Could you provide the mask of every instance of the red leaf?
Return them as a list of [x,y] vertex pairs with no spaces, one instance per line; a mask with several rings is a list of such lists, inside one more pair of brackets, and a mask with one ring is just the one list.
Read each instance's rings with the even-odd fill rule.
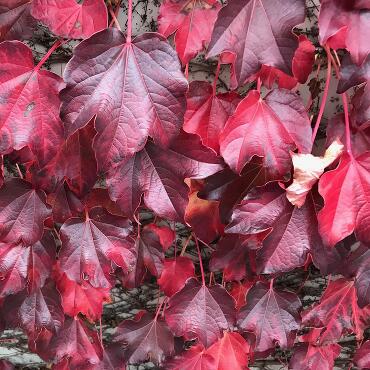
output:
[[369,53],[370,49],[367,37],[370,31],[369,10],[363,9],[357,9],[353,6],[354,2],[349,2],[346,0],[322,0],[319,17],[319,40],[322,45],[327,45],[334,49],[342,48],[346,48],[351,54],[352,59],[356,64],[361,65]]
[[176,233],[170,228],[166,226],[156,226],[158,225],[152,223],[145,226],[145,228],[152,231],[158,235],[161,244],[164,251],[167,251],[172,245],[176,239]]
[[277,342],[282,349],[288,348],[292,346],[296,337],[296,333],[300,326],[300,316],[299,311],[301,307],[301,303],[298,297],[293,293],[282,291],[276,291],[272,286],[262,282],[257,282],[255,286],[249,290],[246,300],[247,304],[239,310],[238,326],[249,334],[255,336],[255,346],[254,350],[257,352],[264,352],[274,348]]
[[60,236],[62,243],[62,247],[59,254],[60,267],[70,280],[80,283],[84,280],[89,281],[92,286],[98,288],[110,288],[111,286],[109,273],[115,269],[111,265],[113,262],[127,271],[131,270],[135,262],[135,257],[132,241],[127,237],[131,230],[130,222],[125,218],[111,215],[102,208],[94,208],[85,219],[81,218],[71,218],[64,223],[60,230]]
[[25,246],[21,243],[16,245],[6,244],[0,244],[0,298],[11,294],[15,294],[25,288],[28,283],[29,292],[42,287],[49,276],[54,262],[56,250],[55,242],[52,235],[46,232],[41,240],[30,246]]
[[238,94],[233,92],[216,95],[214,90],[209,83],[202,81],[194,81],[189,86],[189,91],[187,95],[187,109],[185,113],[183,129],[189,133],[197,134],[201,139],[203,145],[214,150],[218,155],[219,151],[219,136],[228,119],[234,112],[237,105],[241,99]]
[[13,370],[15,369],[14,365],[10,362],[6,360],[0,360],[0,369],[3,370]]
[[320,336],[317,343],[322,344],[338,341],[342,335],[349,333],[356,333],[357,337],[362,337],[362,333],[364,328],[363,319],[364,311],[361,311],[357,305],[357,297],[353,280],[339,279],[334,281],[330,281],[321,299],[319,304],[305,311],[302,316],[303,324],[309,326],[321,329]]
[[95,126],[98,133],[94,143],[99,169],[106,170],[112,165],[121,162],[125,156],[133,154],[143,148],[150,134],[160,146],[167,147],[180,131],[185,105],[185,93],[187,89],[187,83],[181,72],[176,53],[161,35],[153,33],[145,34],[135,38],[132,43],[127,43],[122,32],[114,28],[110,28],[96,34],[79,44],[74,50],[74,55],[67,65],[64,75],[67,87],[62,93],[63,103],[61,109],[68,136],[85,125],[96,114]]
[[229,329],[233,326],[235,319],[235,303],[232,298],[222,286],[216,285],[209,288],[201,284],[194,279],[190,279],[186,283],[184,288],[169,299],[168,307],[165,312],[165,318],[170,328],[176,336],[183,336],[187,341],[196,338],[207,347],[221,337],[223,330]]
[[118,203],[126,215],[133,215],[140,203],[141,197],[143,195],[145,205],[152,210],[159,216],[170,220],[183,221],[185,209],[188,202],[188,188],[183,181],[187,178],[202,178],[210,175],[222,169],[223,165],[221,160],[212,152],[201,145],[199,139],[194,135],[182,133],[174,142],[170,149],[164,150],[149,141],[143,150],[132,157],[126,158],[120,166],[110,172],[107,179],[108,186],[111,198]]
[[258,270],[263,273],[270,273],[285,272],[304,265],[307,259],[308,254],[314,246],[322,245],[321,239],[318,232],[316,213],[313,201],[310,195],[304,205],[300,208],[295,207],[288,201],[285,191],[275,184],[270,184],[265,187],[256,189],[247,195],[244,201],[234,210],[231,222],[225,232],[230,233],[246,235],[252,234],[265,233],[266,237],[263,241],[263,247],[257,251],[257,262]]
[[354,359],[354,363],[361,369],[370,369],[370,342],[369,340],[365,342],[364,342],[360,348],[358,348],[355,354]]
[[53,284],[49,283],[42,288],[38,288],[30,292],[25,290],[15,295],[11,295],[4,300],[3,313],[8,324],[14,327],[19,327],[26,331],[30,335],[36,335],[45,328],[55,334],[63,324],[64,320],[64,314],[60,302],[60,297]]
[[208,53],[208,58],[226,52],[234,53],[236,58],[233,67],[236,81],[232,82],[232,88],[244,84],[249,77],[257,72],[264,65],[275,67],[291,75],[292,60],[298,45],[297,37],[292,32],[292,28],[304,21],[304,2],[295,0],[284,1],[278,0],[271,1],[261,0],[252,0],[246,1],[234,0],[220,11],[213,32]]
[[217,370],[229,369],[238,370],[243,370],[247,368],[248,362],[248,355],[250,350],[250,346],[242,336],[238,333],[234,333],[224,332],[224,336],[212,345],[212,346],[207,349],[207,353],[214,357],[216,361],[215,367],[211,368]]
[[362,236],[363,242],[369,242],[370,234],[361,233],[362,228],[366,226],[367,219],[370,214],[370,210],[365,206],[370,200],[370,153],[366,153],[356,158],[344,153],[337,168],[324,174],[319,181],[319,192],[324,199],[325,205],[318,215],[319,226],[319,230],[324,242],[329,246],[333,246],[338,242],[343,239],[354,231]]
[[216,359],[211,355],[207,351],[202,344],[197,344],[191,347],[181,355],[171,360],[166,363],[166,368],[170,370],[206,370],[215,369],[216,363]]
[[29,183],[20,179],[11,179],[6,182],[0,190],[0,237],[2,241],[15,243],[21,240],[26,244],[32,244],[41,238],[43,231],[43,223],[51,214],[51,210],[45,205],[45,193],[33,189]]
[[235,299],[237,312],[240,308],[246,304],[246,296],[249,291],[253,286],[256,282],[254,281],[245,280],[244,282],[240,282],[240,281],[231,283],[231,289],[229,290],[229,294]]
[[209,43],[216,18],[221,6],[216,0],[183,0],[179,1],[171,0],[166,0],[161,6],[159,10],[158,23],[158,31],[167,37],[176,32],[175,37],[176,50],[183,65],[187,64],[193,58]]
[[87,195],[84,199],[84,204],[90,209],[94,207],[102,207],[106,209],[109,213],[120,216],[124,216],[121,211],[117,204],[110,199],[108,191],[106,188],[93,188]]
[[263,158],[263,165],[271,175],[283,177],[290,170],[291,164],[289,151],[297,148],[302,152],[311,152],[311,130],[309,118],[300,97],[296,94],[288,91],[276,89],[269,93],[263,101],[258,91],[252,90],[239,104],[234,114],[227,123],[220,137],[220,151],[225,160],[234,171],[240,174],[246,164],[256,155]]
[[191,259],[187,257],[179,256],[178,257],[169,259],[165,259],[164,263],[163,270],[160,277],[157,282],[161,290],[169,297],[173,296],[176,293],[183,288],[185,284],[188,279],[195,276],[195,272],[194,265]]
[[86,316],[89,320],[94,321],[98,320],[101,317],[103,309],[103,303],[110,301],[110,295],[109,288],[95,288],[87,282],[83,281],[79,283],[69,280],[64,273],[57,281],[57,286],[62,298],[62,304],[64,312],[70,316],[76,316],[80,313]]
[[116,342],[122,342],[125,353],[124,356],[128,363],[138,363],[146,361],[151,361],[157,364],[161,364],[165,357],[174,353],[174,338],[166,323],[162,319],[142,310],[136,316],[134,320],[126,320],[121,323],[117,329],[113,339]]
[[32,36],[34,27],[36,26],[36,22],[30,13],[31,7],[31,0],[0,0],[0,41],[9,40],[13,40],[17,39],[21,40],[26,39]]
[[296,370],[310,370],[314,369],[327,370],[332,370],[334,367],[334,361],[339,355],[341,351],[341,347],[337,344],[333,344],[325,346],[316,346],[309,344],[302,344],[295,348],[294,353],[289,363],[289,369]]
[[63,127],[59,115],[60,100],[58,95],[64,84],[62,79],[52,72],[35,68],[31,49],[23,43],[16,41],[6,41],[0,45],[0,97],[1,107],[0,111],[1,125],[0,134],[1,140],[0,151],[4,154],[8,153],[13,149],[19,150],[28,144],[36,156],[39,163],[43,165],[54,156],[63,139]]
[[65,320],[64,325],[56,335],[52,337],[48,350],[55,355],[54,360],[58,363],[65,359],[69,359],[69,365],[71,369],[81,369],[85,366],[98,364],[103,356],[103,351],[97,333],[91,330],[78,318],[69,318]]
[[94,33],[107,28],[107,9],[103,0],[85,0],[80,4],[73,0],[34,0],[32,4],[32,16],[48,26],[53,33],[59,36],[71,39],[85,38],[89,37]]

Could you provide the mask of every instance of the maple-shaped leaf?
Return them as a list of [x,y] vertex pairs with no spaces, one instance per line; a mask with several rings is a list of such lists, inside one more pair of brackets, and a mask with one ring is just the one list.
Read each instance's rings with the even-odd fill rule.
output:
[[66,182],[64,181],[59,184],[54,193],[48,194],[47,198],[47,202],[52,208],[52,213],[54,222],[60,223],[64,223],[67,219],[71,217],[76,216],[84,210],[84,207],[81,201],[69,188]]
[[358,233],[363,242],[370,242],[370,233],[364,233],[362,229],[367,227],[370,210],[367,205],[370,201],[370,152],[367,152],[355,158],[347,153],[343,154],[340,162],[337,168],[331,171],[326,172],[319,180],[319,191],[324,200],[324,206],[318,215],[319,227],[320,233],[325,244],[332,246],[353,232]]
[[323,156],[318,157],[310,154],[291,153],[292,160],[294,168],[293,183],[286,188],[286,195],[289,201],[294,205],[300,207],[304,204],[307,195],[323,173],[326,167],[327,167],[337,160],[337,159],[342,153],[344,146],[339,140],[334,140],[326,150]]
[[122,212],[116,202],[112,201],[109,195],[107,188],[94,187],[86,196],[83,201],[86,206],[90,209],[94,207],[102,207],[106,209],[109,213],[120,216],[123,216]]
[[223,337],[216,342],[210,347],[207,349],[207,353],[214,357],[216,361],[214,369],[219,370],[227,369],[240,370],[246,369],[248,362],[248,355],[250,350],[250,346],[246,340],[238,333],[231,332],[224,332]]
[[206,349],[202,344],[196,344],[186,351],[180,355],[166,362],[166,369],[173,370],[205,370],[216,369],[216,360]]
[[368,55],[370,51],[369,43],[366,36],[370,31],[370,9],[359,9],[354,7],[355,1],[339,0],[321,0],[321,4],[319,18],[319,40],[322,45],[328,44],[332,49],[345,48],[350,52],[352,60],[357,64],[361,65]]
[[81,313],[86,316],[89,320],[94,321],[98,320],[101,317],[103,309],[103,303],[110,300],[109,288],[96,288],[90,285],[89,282],[83,281],[80,284],[71,280],[63,273],[57,280],[57,288],[61,295],[63,309],[66,314],[73,317]]
[[69,360],[70,369],[81,369],[85,366],[98,364],[103,357],[103,350],[96,332],[88,328],[82,320],[76,317],[66,319],[63,326],[55,336],[53,336],[48,347],[48,351],[54,355],[54,361],[58,363],[63,360]]
[[51,233],[46,232],[41,240],[30,246],[26,246],[21,243],[14,245],[0,243],[0,297],[5,296],[19,292],[27,286],[29,292],[42,287],[47,279],[50,275],[55,258],[56,251],[56,247],[54,239]]
[[124,357],[128,363],[138,363],[146,361],[151,361],[157,364],[161,364],[165,357],[174,353],[174,338],[165,321],[159,317],[145,311],[141,311],[136,315],[134,320],[126,320],[121,323],[116,330],[113,340],[115,342],[121,342],[124,352],[125,350]]
[[288,74],[292,74],[292,61],[294,53],[298,46],[298,39],[292,32],[293,27],[303,22],[305,15],[305,6],[302,0],[290,0],[286,1],[278,0],[269,1],[265,0],[233,0],[220,11],[213,32],[208,52],[208,58],[226,52],[234,54],[233,70],[237,80],[232,84],[232,88],[244,84],[249,77],[257,72],[264,65],[275,67]]
[[322,245],[321,239],[318,232],[318,228],[316,212],[312,197],[308,198],[305,204],[300,208],[295,207],[287,200],[285,191],[275,183],[251,191],[240,205],[235,208],[230,224],[226,228],[227,233],[239,234],[243,235],[256,234],[264,232],[266,236],[262,243],[263,247],[257,251],[257,264],[259,272],[270,273],[285,272],[304,265],[308,254],[314,245]]
[[214,24],[221,6],[216,0],[183,0],[179,1],[173,0],[165,0],[162,4],[159,10],[158,23],[158,32],[167,37],[176,32],[175,39],[176,50],[183,65],[187,64],[193,58],[209,44]]
[[97,179],[97,165],[94,152],[92,148],[93,139],[96,133],[93,126],[93,120],[88,125],[76,132],[62,143],[53,159],[44,167],[37,171],[38,180],[47,190],[55,188],[55,185],[65,179],[72,190],[81,197],[87,194],[89,190],[93,187]]
[[32,36],[36,23],[35,19],[31,16],[30,12],[31,8],[31,0],[0,0],[0,41],[9,40],[20,40],[27,39]]
[[257,282],[255,286],[249,290],[246,298],[247,302],[245,306],[240,309],[238,316],[238,326],[247,333],[248,336],[252,335],[255,340],[254,352],[264,352],[274,348],[277,342],[282,349],[288,348],[292,346],[296,337],[296,333],[300,326],[300,316],[299,311],[301,307],[301,303],[298,297],[294,293],[283,291],[278,291],[273,288],[272,283],[269,285],[263,282]]
[[169,297],[170,297],[183,288],[187,280],[192,277],[195,277],[195,270],[193,262],[190,258],[182,256],[178,256],[175,258],[165,259],[162,272],[160,277],[157,282],[161,290]]
[[214,87],[205,81],[195,81],[189,84],[189,90],[187,94],[187,109],[185,113],[183,130],[186,132],[196,134],[201,138],[203,145],[214,150],[217,153],[219,153],[219,136],[228,119],[234,112],[237,105],[241,99],[237,93],[233,92],[217,94]]
[[164,256],[163,245],[162,247],[160,236],[150,227],[144,227],[140,234],[136,240],[135,245],[136,257],[132,269],[124,279],[124,285],[128,288],[133,288],[141,284],[146,274],[147,270],[155,277],[159,277],[163,268]]
[[14,327],[19,327],[26,331],[29,334],[36,334],[42,330],[46,329],[52,332],[56,333],[62,325],[64,321],[64,313],[60,301],[60,297],[53,283],[49,282],[44,287],[35,289],[31,292],[24,290],[16,295],[12,295],[6,298],[3,305],[3,313],[8,324]]
[[14,149],[19,150],[28,144],[42,166],[55,155],[57,147],[63,140],[63,126],[59,116],[59,109],[60,105],[59,92],[64,86],[63,80],[54,73],[34,67],[32,51],[28,46],[18,41],[7,41],[0,44],[0,102],[2,102],[0,113],[0,150],[4,155]]
[[370,340],[366,341],[359,347],[355,353],[354,358],[354,362],[358,368],[363,369],[370,369]]
[[145,229],[148,230],[148,229],[157,234],[159,238],[161,244],[164,251],[167,251],[172,245],[176,239],[176,234],[174,230],[173,231],[170,227],[164,226],[159,226],[153,223],[152,223],[145,226]]
[[222,286],[216,285],[209,287],[203,285],[194,279],[189,279],[182,290],[178,292],[169,299],[168,306],[165,312],[165,317],[168,324],[173,333],[177,336],[183,336],[187,341],[196,338],[207,347],[221,337],[223,331],[231,328],[235,321],[235,303],[233,299]]
[[127,370],[124,360],[124,353],[121,348],[121,343],[111,343],[104,348],[103,359],[99,364],[94,366],[94,370]]
[[212,271],[218,271],[222,270],[225,281],[241,280],[248,275],[254,274],[255,252],[252,251],[260,246],[261,241],[253,240],[250,238],[235,234],[229,234],[231,235],[226,235],[217,243],[216,250],[212,253],[208,268]]
[[355,285],[354,281],[341,278],[334,281],[330,281],[318,304],[313,307],[306,310],[302,316],[302,321],[305,326],[309,326],[320,329],[320,333],[319,338],[315,341],[319,344],[335,342],[343,335],[349,333],[355,333],[361,339],[364,326],[363,320],[364,314],[368,316],[368,312],[360,309],[357,304],[357,299]]
[[113,270],[112,262],[125,270],[130,271],[133,267],[136,258],[132,241],[128,237],[131,230],[131,224],[126,218],[112,215],[101,208],[95,207],[84,218],[76,217],[68,219],[63,225],[60,230],[60,235],[62,246],[59,255],[60,267],[61,271],[66,273],[67,277],[71,280],[76,282],[89,281],[92,286],[98,288],[111,288],[109,273]]
[[294,370],[310,370],[314,369],[327,370],[332,370],[334,367],[334,362],[341,352],[341,348],[337,343],[324,346],[316,346],[309,344],[301,344],[296,347],[294,351],[293,355],[289,363],[289,369]]
[[15,243],[21,240],[26,244],[32,244],[42,238],[44,222],[51,214],[51,210],[45,205],[45,194],[41,191],[33,189],[30,183],[23,180],[14,178],[7,181],[0,190],[0,239],[5,242]]
[[188,204],[188,188],[184,182],[184,178],[203,178],[215,173],[223,168],[223,162],[210,150],[201,145],[199,138],[195,135],[181,133],[179,137],[175,140],[169,149],[165,150],[149,141],[144,149],[132,157],[126,158],[122,164],[108,174],[107,183],[111,199],[117,202],[126,215],[130,216],[134,214],[143,196],[144,204],[159,216],[167,219],[183,222],[186,205]]
[[217,239],[221,235],[223,234],[224,226],[221,222],[219,212],[219,202],[215,201],[202,199],[198,197],[198,192],[203,189],[203,185],[201,181],[195,180],[190,180],[186,182],[190,186],[189,201],[185,211],[184,221],[192,228],[198,239],[202,240],[205,243],[210,243]]
[[263,165],[271,175],[283,177],[291,168],[289,151],[297,148],[304,153],[310,153],[312,145],[310,137],[312,132],[309,119],[301,98],[296,94],[287,90],[275,89],[266,96],[265,100],[261,99],[260,93],[256,90],[252,90],[239,104],[234,114],[228,121],[220,137],[220,152],[225,160],[234,171],[240,174],[245,166],[255,155],[263,158]]
[[113,164],[121,162],[125,156],[133,154],[144,147],[149,135],[153,137],[157,144],[166,148],[179,133],[182,123],[185,106],[185,94],[188,85],[181,71],[176,53],[161,34],[149,33],[137,37],[131,42],[127,42],[122,32],[113,27],[95,34],[81,43],[74,49],[74,53],[65,70],[64,77],[68,87],[61,93],[62,103],[61,112],[68,136],[83,126],[96,114],[95,126],[98,133],[94,143],[99,169],[106,170]]
[[59,36],[71,39],[72,38],[76,39],[89,37],[94,33],[107,28],[107,9],[103,0],[85,0],[81,3],[78,3],[74,0],[33,0],[31,12],[32,16],[48,26],[53,33]]

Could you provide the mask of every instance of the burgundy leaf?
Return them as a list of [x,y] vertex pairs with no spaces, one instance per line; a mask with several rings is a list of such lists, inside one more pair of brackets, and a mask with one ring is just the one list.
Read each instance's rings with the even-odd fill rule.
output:
[[162,4],[159,10],[158,23],[158,31],[167,37],[176,31],[175,38],[176,50],[183,65],[187,64],[193,58],[209,43],[216,18],[221,6],[216,0],[165,0]]
[[161,244],[164,251],[167,251],[172,245],[176,239],[176,232],[169,227],[165,226],[159,226],[153,223],[150,224],[146,225],[145,229],[150,230],[159,236],[160,244]]
[[86,215],[86,218],[71,218],[64,223],[60,230],[60,236],[62,243],[62,247],[59,254],[59,258],[61,271],[66,273],[67,277],[71,280],[80,283],[84,280],[89,281],[93,287],[107,288],[111,287],[110,279],[109,275],[112,270],[112,262],[121,267],[127,271],[131,270],[135,262],[135,255],[132,241],[127,237],[130,232],[131,228],[130,222],[125,218],[117,216],[113,216],[101,208],[95,208]]
[[245,306],[241,308],[238,317],[238,326],[250,335],[252,334],[255,339],[255,346],[254,350],[257,352],[264,352],[274,348],[277,342],[282,349],[288,348],[292,346],[296,337],[296,333],[300,326],[300,318],[299,311],[301,307],[301,303],[298,297],[293,293],[282,291],[276,291],[273,286],[262,282],[257,282],[255,286],[249,290],[246,298],[247,302]]
[[354,361],[357,366],[362,369],[369,369],[370,367],[370,342],[369,340],[365,342],[364,342],[360,348],[358,348],[356,352],[354,357]]
[[165,314],[166,320],[171,330],[178,336],[183,336],[187,341],[196,338],[207,347],[222,336],[222,331],[232,327],[235,320],[235,303],[232,298],[222,286],[217,285],[210,287],[203,285],[194,279],[190,279],[186,283],[184,288],[170,298]]
[[166,323],[162,319],[147,312],[141,311],[136,316],[134,320],[125,320],[119,325],[114,336],[113,341],[122,343],[124,351],[124,356],[128,363],[139,363],[145,361],[151,361],[157,364],[161,364],[165,357],[174,353],[174,338]]
[[169,259],[165,259],[162,272],[160,277],[157,281],[159,286],[164,293],[169,297],[173,296],[176,293],[183,288],[185,284],[188,279],[195,276],[195,272],[194,265],[191,259],[187,257],[181,256],[177,256],[179,257]]
[[0,41],[9,40],[21,40],[26,39],[32,36],[33,30],[36,26],[36,22],[30,13],[31,7],[31,0],[0,0]]
[[223,168],[222,161],[211,151],[201,145],[199,139],[194,135],[182,133],[174,142],[170,149],[164,150],[149,141],[143,150],[132,157],[126,158],[121,165],[109,173],[107,181],[111,198],[118,203],[126,215],[133,215],[140,203],[142,195],[146,206],[151,209],[159,216],[170,220],[183,221],[185,209],[188,202],[188,188],[183,182],[185,178],[201,178],[211,175]]
[[157,144],[166,148],[179,133],[185,106],[185,93],[187,89],[187,83],[181,72],[176,53],[161,35],[153,33],[144,34],[127,43],[122,32],[114,28],[110,28],[95,34],[79,44],[74,50],[74,56],[67,65],[64,75],[67,87],[62,93],[63,104],[61,109],[68,135],[83,127],[96,115],[95,127],[98,133],[94,145],[100,170],[107,170],[111,164],[121,162],[125,156],[133,154],[143,148],[149,135],[153,137]]
[[43,23],[47,25],[54,34],[67,38],[85,38],[89,37],[94,33],[103,30],[108,26],[107,21],[107,9],[103,0],[84,0],[81,4],[76,2],[76,0],[33,0],[32,7],[32,16],[39,20]]
[[263,165],[271,175],[283,177],[289,171],[291,166],[289,150],[293,150],[297,148],[302,152],[311,152],[311,131],[310,122],[302,101],[298,95],[286,90],[276,89],[269,93],[263,101],[258,91],[252,90],[239,104],[234,114],[228,121],[220,137],[220,151],[225,160],[234,171],[240,174],[245,166],[255,155],[263,158]]
[[0,190],[0,236],[1,240],[6,242],[15,243],[21,240],[26,244],[33,244],[42,237],[43,231],[43,223],[51,214],[51,210],[45,205],[45,194],[32,188],[31,184],[21,179],[11,179],[6,182]]
[[292,61],[294,53],[298,46],[298,39],[292,32],[292,28],[304,21],[304,2],[300,0],[290,0],[286,1],[276,0],[250,0],[246,1],[238,0],[232,0],[220,11],[213,32],[208,53],[208,58],[226,52],[232,52],[235,56],[233,67],[236,80],[232,84],[233,88],[245,83],[248,78],[257,72],[264,65],[275,67],[286,73],[292,74]]

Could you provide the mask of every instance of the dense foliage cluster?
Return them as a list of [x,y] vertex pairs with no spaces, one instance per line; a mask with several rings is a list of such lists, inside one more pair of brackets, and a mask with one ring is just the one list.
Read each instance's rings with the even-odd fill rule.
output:
[[[292,370],[330,370],[341,353],[341,339],[354,334],[357,348],[349,363],[359,369],[370,369],[370,342],[366,331],[370,324],[370,0],[321,0],[318,38],[310,39],[296,28],[306,20],[305,0],[231,0],[225,5],[215,0],[164,0],[159,9],[158,32],[132,36],[132,0],[127,0],[127,29],[123,32],[117,19],[123,8],[120,0],[0,0],[0,152],[1,156],[0,225],[0,328],[21,328],[28,337],[29,348],[55,369],[123,370],[126,366],[150,361],[160,368],[184,370],[245,370],[258,359],[287,354],[279,360]],[[140,310],[134,318],[120,322],[109,342],[102,339],[101,316],[112,289],[117,283],[130,290],[148,281],[157,282],[161,292],[155,312]],[[319,301],[303,308],[299,294],[276,283],[286,274],[298,269],[308,272],[314,269],[327,278],[327,286]],[[214,82],[188,81],[189,62],[203,52],[206,58],[216,62]],[[36,64],[29,40],[40,23],[55,36],[55,43]],[[51,54],[69,44],[75,45],[62,78],[44,67]],[[330,86],[336,84],[342,110],[324,125],[322,119]],[[318,113],[313,115],[312,104],[316,91],[311,82],[316,80],[327,63],[325,84]],[[221,93],[217,86],[220,71],[226,72],[229,67],[229,90]],[[187,225],[188,237],[180,250],[176,230],[179,224]],[[12,365],[4,360],[0,368],[11,369]],[[198,252],[195,259],[188,249]]]

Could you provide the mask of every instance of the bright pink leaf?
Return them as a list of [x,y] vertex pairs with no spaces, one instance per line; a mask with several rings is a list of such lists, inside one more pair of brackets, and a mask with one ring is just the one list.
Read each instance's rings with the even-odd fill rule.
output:
[[264,352],[274,348],[277,342],[282,349],[288,348],[292,346],[296,337],[296,333],[300,326],[300,316],[299,311],[301,307],[301,303],[298,297],[294,293],[283,291],[276,291],[272,286],[262,282],[257,282],[255,286],[249,290],[246,298],[247,302],[245,306],[240,309],[238,317],[238,326],[250,335],[255,338],[255,346],[254,350],[257,352]]
[[76,0],[33,0],[32,7],[32,16],[48,26],[53,33],[59,36],[71,39],[88,38],[94,33],[107,28],[107,9],[103,0],[85,0],[81,3],[77,3]]
[[113,339],[114,342],[121,342],[124,350],[124,357],[128,363],[139,363],[145,361],[151,361],[157,364],[161,364],[165,357],[174,353],[174,338],[166,323],[162,319],[142,310],[136,316],[134,320],[125,320],[118,326]]
[[126,215],[130,216],[134,214],[143,195],[145,205],[152,210],[159,216],[170,220],[183,221],[185,209],[188,202],[188,188],[184,182],[184,178],[202,178],[210,175],[222,169],[223,165],[221,160],[210,150],[202,146],[199,139],[194,135],[182,133],[173,143],[169,149],[165,150],[149,141],[143,150],[132,157],[126,158],[120,166],[109,173],[107,181],[111,198],[118,203]]
[[239,95],[233,92],[216,95],[214,90],[209,83],[202,81],[195,81],[190,84],[187,96],[187,108],[184,119],[184,130],[189,133],[197,134],[201,138],[203,145],[214,150],[217,153],[219,153],[219,136],[228,119],[234,112],[237,105],[240,101]]
[[286,1],[278,0],[251,0],[245,1],[233,0],[220,11],[213,32],[208,53],[208,58],[226,52],[235,54],[235,60],[233,67],[236,80],[232,85],[233,89],[245,83],[249,77],[259,71],[262,65],[275,67],[288,74],[292,74],[292,61],[294,53],[298,46],[298,39],[292,32],[293,27],[304,21],[304,2],[299,0],[290,0]]
[[184,288],[170,298],[165,314],[166,320],[171,330],[178,336],[183,336],[187,341],[196,338],[207,347],[221,337],[223,330],[227,330],[233,326],[235,319],[235,303],[232,298],[222,286],[216,285],[209,287],[203,285],[194,279],[190,279],[186,283]]
[[179,257],[169,259],[165,259],[162,272],[160,277],[157,281],[160,288],[168,297],[172,296],[184,287],[185,284],[188,279],[195,276],[195,272],[194,265],[191,259],[187,257],[181,256],[177,256]]
[[60,105],[59,92],[64,86],[63,80],[52,72],[35,68],[31,48],[18,41],[7,41],[0,44],[0,135],[1,139],[0,150],[4,155],[14,149],[19,150],[28,144],[37,158],[38,162],[43,165],[54,156],[63,139],[63,126],[58,114]]
[[165,0],[162,4],[159,10],[158,23],[158,32],[167,37],[176,31],[175,40],[176,50],[183,65],[187,64],[193,58],[209,44],[214,24],[221,6],[216,0],[183,0],[179,1],[173,0]]
[[133,242],[128,237],[131,230],[130,222],[125,218],[111,215],[102,208],[93,208],[85,218],[71,218],[64,223],[60,230],[60,236],[62,243],[62,247],[59,254],[59,258],[61,271],[66,273],[67,277],[71,280],[76,282],[89,281],[93,287],[110,288],[110,272],[114,269],[112,262],[127,271],[132,269],[136,258],[133,248]]
[[234,171],[240,174],[245,166],[255,155],[263,158],[263,165],[272,176],[283,176],[290,170],[291,164],[289,151],[297,148],[303,153],[311,151],[311,131],[310,122],[302,101],[298,95],[289,91],[276,89],[270,92],[263,101],[258,91],[252,90],[239,104],[234,114],[228,121],[220,137],[220,151],[225,160]]
[[42,191],[34,190],[29,182],[19,179],[11,179],[4,184],[0,191],[0,237],[2,241],[15,243],[21,240],[26,244],[32,244],[41,239],[43,232],[43,225],[45,220],[51,215],[51,210],[45,205],[45,195]]
[[74,50],[74,55],[67,65],[64,75],[67,87],[62,93],[62,101],[61,114],[64,119],[68,136],[83,127],[96,115],[95,127],[98,133],[94,143],[99,168],[105,170],[122,161],[125,156],[133,154],[143,148],[150,134],[158,145],[167,147],[180,131],[185,105],[185,93],[187,89],[187,82],[182,74],[176,53],[161,35],[153,33],[144,34],[127,43],[122,32],[114,28],[109,28],[80,43]]
[[[324,199],[325,205],[318,215],[319,226],[319,230],[324,242],[329,246],[333,246],[338,242],[355,231],[355,234],[365,226],[370,213],[369,209],[365,208],[367,203],[370,202],[370,153],[365,153],[359,157],[355,158],[346,153],[342,157],[340,162],[337,168],[324,174],[319,181],[319,192]],[[365,235],[365,232],[363,238],[364,243],[370,241],[370,234]],[[366,212],[361,214],[361,208]]]

